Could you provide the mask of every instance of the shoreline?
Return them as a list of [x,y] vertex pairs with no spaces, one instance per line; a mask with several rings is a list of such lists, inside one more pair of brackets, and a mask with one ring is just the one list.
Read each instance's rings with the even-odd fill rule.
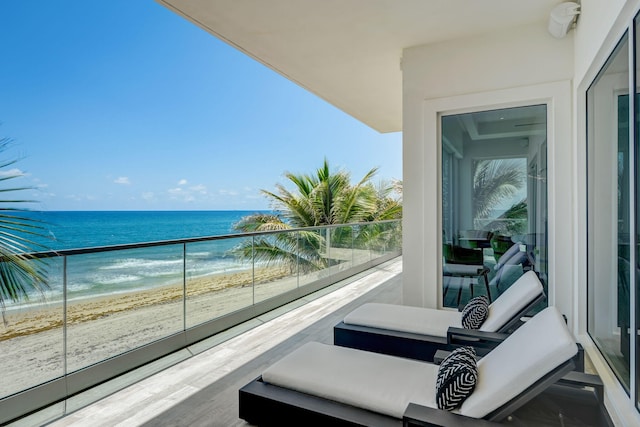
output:
[[[175,302],[183,299],[183,286],[182,282],[171,284],[163,285],[156,288],[91,297],[68,301],[67,306],[67,325],[75,325],[101,319],[117,313],[139,310],[148,307]],[[8,310],[5,314],[7,325],[0,325],[0,342],[20,337],[36,334],[63,326],[62,301],[37,303],[31,306]],[[187,278],[186,285],[186,299],[203,295],[212,294],[232,288],[243,288],[251,285],[255,276],[256,285],[272,282],[286,277],[290,275],[286,267],[279,266],[255,268],[255,272],[251,269],[229,272],[215,273],[191,279]]]

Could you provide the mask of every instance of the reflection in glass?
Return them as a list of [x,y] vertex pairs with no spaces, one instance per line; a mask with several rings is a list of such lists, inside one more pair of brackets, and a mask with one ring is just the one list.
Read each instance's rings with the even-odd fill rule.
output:
[[455,307],[466,303],[472,296],[489,293],[490,298],[495,299],[526,271],[534,269],[546,287],[547,269],[547,199],[546,176],[547,120],[546,105],[529,106],[453,115],[442,117],[442,196],[443,306]]
[[630,247],[631,230],[630,213],[631,207],[629,153],[628,41],[625,35],[587,92],[587,142],[588,262],[588,332],[625,387],[629,390],[630,369],[630,287],[633,269]]

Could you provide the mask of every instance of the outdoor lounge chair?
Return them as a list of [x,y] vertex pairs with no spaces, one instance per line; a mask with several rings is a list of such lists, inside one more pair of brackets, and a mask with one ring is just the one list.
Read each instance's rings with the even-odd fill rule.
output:
[[545,296],[543,287],[534,271],[528,271],[515,282],[489,306],[489,313],[487,318],[478,330],[462,329],[461,319],[462,315],[459,311],[433,309],[390,304],[370,303],[364,304],[345,316],[344,320],[334,327],[334,345],[427,361],[432,361],[436,351],[449,349],[452,345],[468,344],[478,348],[478,354],[488,351],[506,338],[506,334],[515,329],[522,323],[520,319],[535,305],[544,300]]
[[459,426],[472,425],[476,426],[493,425],[559,381],[573,369],[573,358],[578,350],[562,316],[555,307],[548,307],[535,316],[477,363],[477,382],[475,389],[459,408],[449,411],[437,409],[436,398],[436,378],[439,366],[431,363],[313,342],[306,343],[265,370],[260,377],[241,388],[239,392],[239,416],[253,425],[323,425],[398,426],[404,422],[404,426],[446,425]]

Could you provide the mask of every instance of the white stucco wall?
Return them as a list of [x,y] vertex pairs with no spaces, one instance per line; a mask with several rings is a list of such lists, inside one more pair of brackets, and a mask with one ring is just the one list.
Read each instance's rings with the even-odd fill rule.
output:
[[[562,124],[548,123],[562,127],[562,139],[555,138],[560,151],[556,155],[563,165],[556,163],[556,175],[550,173],[548,186],[563,196],[554,198],[555,217],[558,221],[564,214],[570,221],[572,169],[570,82],[573,76],[573,34],[562,40],[555,39],[546,32],[546,25],[540,24],[477,37],[409,48],[403,52],[403,149],[404,195],[403,300],[407,304],[438,308],[441,298],[440,290],[441,277],[439,183],[440,179],[439,146],[436,112],[424,112],[440,102],[451,113],[485,109],[497,106],[526,105],[528,101],[538,100],[548,95],[536,95],[535,88],[544,83],[564,82],[565,100],[561,107]],[[567,310],[571,310],[571,289],[565,287],[565,295],[558,296]],[[513,99],[516,89],[528,87],[534,89],[526,91],[525,99]],[[565,242],[571,242],[572,226],[561,228],[567,234]],[[471,94],[476,95],[465,106],[466,98]],[[570,276],[571,269],[567,268],[564,273]]]
[[575,30],[575,76],[574,80],[577,86],[587,74],[591,74],[590,81],[593,77],[593,70],[590,71],[594,62],[603,63],[603,56],[608,56],[619,37],[619,33],[628,20],[630,13],[621,13],[624,9],[628,11],[633,10],[635,1],[615,0],[581,0],[581,11]]

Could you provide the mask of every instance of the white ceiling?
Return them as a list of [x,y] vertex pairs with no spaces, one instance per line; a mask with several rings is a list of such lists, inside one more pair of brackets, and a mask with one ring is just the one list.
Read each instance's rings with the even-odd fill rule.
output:
[[535,135],[546,136],[546,105],[535,105],[533,106],[527,106],[485,111],[455,115],[458,120],[458,125],[466,134],[470,141],[493,140],[507,138],[511,139],[516,138],[527,138]]
[[156,0],[164,5],[335,106],[380,132],[400,131],[402,127],[402,89],[401,56],[404,48],[473,36],[506,28],[537,23],[545,27],[552,8],[562,1],[556,0]]

